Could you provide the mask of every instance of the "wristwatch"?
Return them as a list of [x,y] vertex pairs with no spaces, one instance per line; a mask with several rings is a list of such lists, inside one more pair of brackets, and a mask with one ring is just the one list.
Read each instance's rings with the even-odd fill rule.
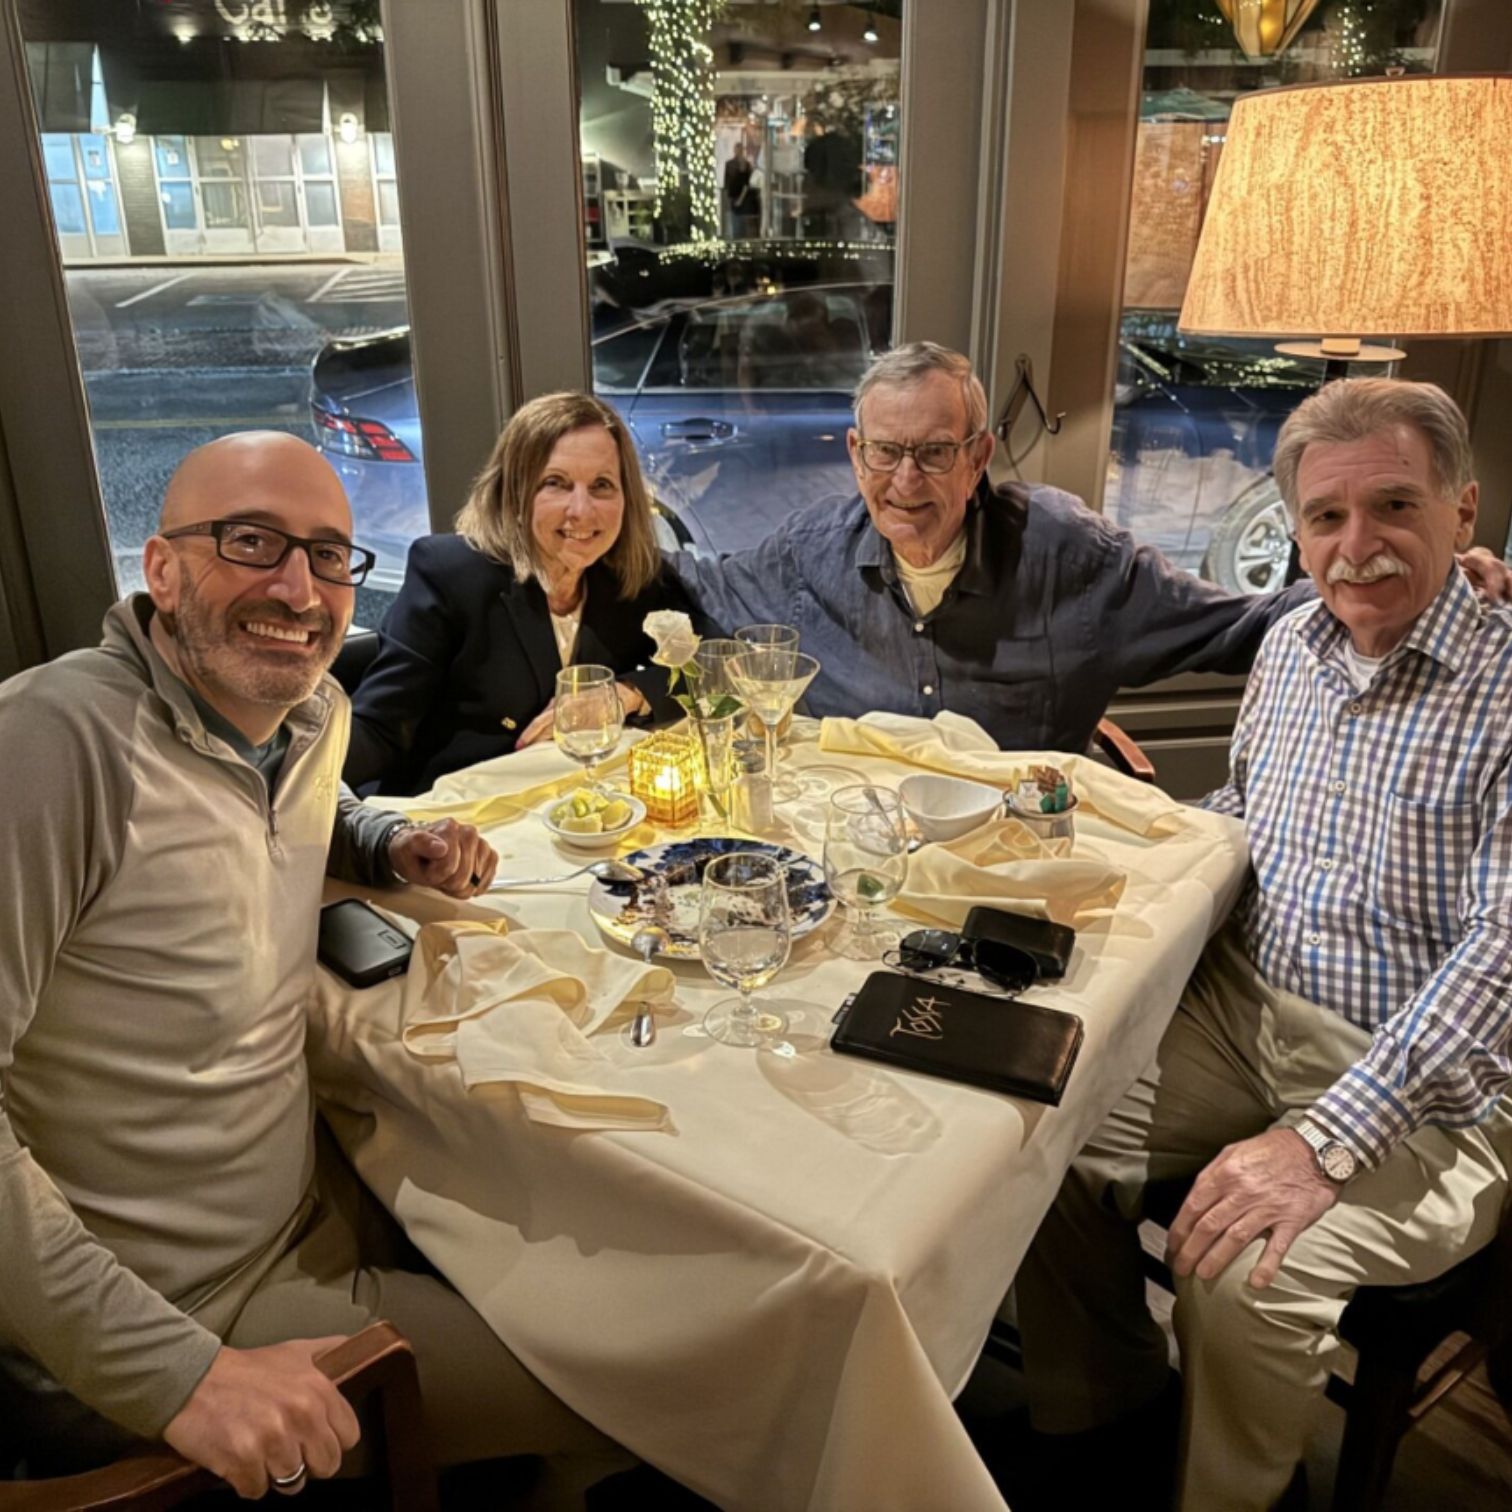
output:
[[1319,1170],[1327,1179],[1341,1186],[1357,1175],[1360,1169],[1360,1160],[1349,1148],[1310,1122],[1304,1120],[1295,1125],[1295,1130],[1313,1150]]

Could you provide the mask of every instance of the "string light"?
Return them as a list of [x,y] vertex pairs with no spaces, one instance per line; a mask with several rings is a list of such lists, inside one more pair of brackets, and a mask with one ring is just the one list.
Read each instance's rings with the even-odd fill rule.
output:
[[[805,260],[824,254],[862,255],[893,252],[892,242],[883,241],[803,240],[765,242],[761,245],[757,261]],[[660,263],[692,258],[720,264],[733,258],[746,260],[753,256],[749,243],[732,242],[716,237],[709,237],[666,247],[657,254]]]
[[653,77],[651,108],[657,179],[655,213],[659,218],[670,195],[685,187],[689,198],[691,235],[696,243],[716,238],[719,226],[719,198],[715,172],[714,54],[710,41],[716,0],[637,0],[647,17]]

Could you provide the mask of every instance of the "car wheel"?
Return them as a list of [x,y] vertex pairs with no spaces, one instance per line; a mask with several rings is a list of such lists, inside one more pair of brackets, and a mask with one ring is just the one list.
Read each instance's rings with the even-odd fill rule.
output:
[[1285,507],[1273,478],[1265,476],[1238,496],[1213,531],[1202,566],[1202,575],[1231,592],[1260,595],[1277,591],[1284,585],[1291,549],[1291,535]]

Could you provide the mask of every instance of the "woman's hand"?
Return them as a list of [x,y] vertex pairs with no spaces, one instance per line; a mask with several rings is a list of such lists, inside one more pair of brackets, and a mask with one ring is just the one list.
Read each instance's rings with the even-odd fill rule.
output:
[[[554,698],[543,709],[522,731],[516,742],[516,749],[522,749],[551,736],[554,724]],[[638,689],[625,683],[617,682],[615,688],[626,717],[650,712],[650,704]]]

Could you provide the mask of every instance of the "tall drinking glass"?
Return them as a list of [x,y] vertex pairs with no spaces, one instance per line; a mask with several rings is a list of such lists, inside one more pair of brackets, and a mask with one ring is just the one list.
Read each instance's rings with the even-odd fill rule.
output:
[[788,959],[791,943],[791,924],[785,868],[773,857],[759,852],[738,851],[716,857],[707,864],[702,881],[699,939],[703,962],[713,978],[738,990],[739,998],[718,1003],[705,1014],[704,1026],[712,1038],[737,1047],[758,1047],[787,1028],[786,1015],[753,1002],[751,994],[771,981]]
[[553,735],[558,748],[584,766],[585,780],[595,791],[603,793],[604,789],[593,777],[592,766],[613,753],[621,736],[624,716],[623,707],[616,689],[614,672],[606,666],[587,664],[564,667],[557,675]]
[[876,928],[872,911],[896,898],[906,877],[908,856],[906,822],[898,795],[889,790],[861,785],[840,788],[830,796],[822,864],[831,890],[846,908],[849,926],[831,946],[838,954],[854,960],[876,960],[899,943],[897,934]]
[[746,648],[746,643],[735,639],[710,638],[701,641],[694,659],[698,672],[697,694],[709,706],[722,695],[740,697],[730,677],[729,665],[732,658]]
[[735,632],[734,639],[752,645],[794,651],[799,647],[799,631],[794,627],[782,624],[764,623],[744,626]]
[[[768,646],[753,645],[731,659],[730,674],[740,695],[762,723],[766,742],[768,772],[775,774],[777,770],[777,727],[793,708],[820,669],[817,659],[804,653]],[[782,784],[778,781],[773,784],[780,792]]]

